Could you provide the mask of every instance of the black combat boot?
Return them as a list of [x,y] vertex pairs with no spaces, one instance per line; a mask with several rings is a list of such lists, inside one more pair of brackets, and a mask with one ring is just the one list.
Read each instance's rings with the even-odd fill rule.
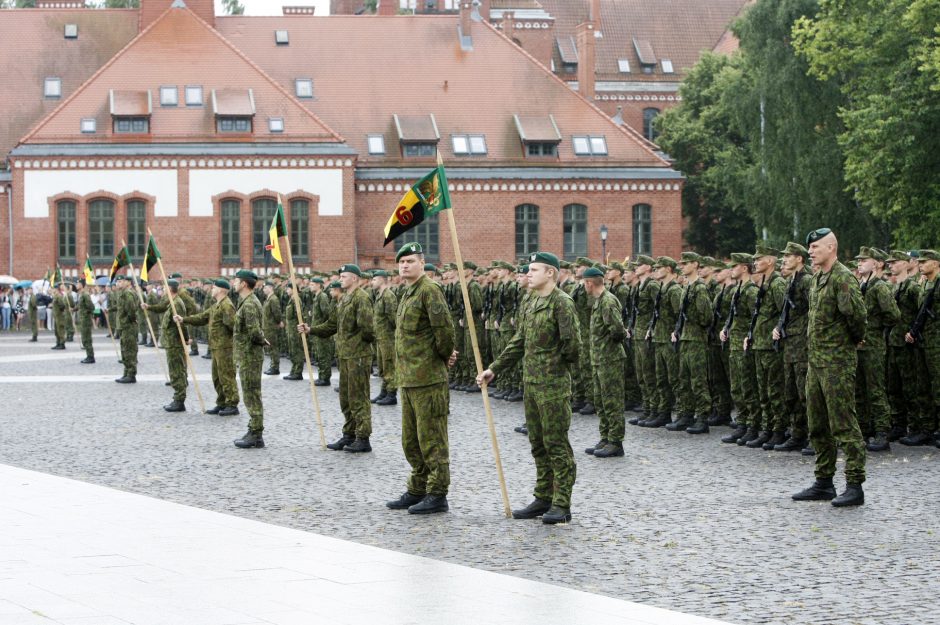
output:
[[[330,386],[330,383],[331,385],[330,379],[319,379],[319,378],[314,382],[314,386],[322,387],[326,386]],[[275,372],[278,373],[280,372]]]
[[93,364],[96,362],[94,357],[89,356],[84,359],[80,361],[80,364]]
[[708,418],[707,422],[709,426],[717,427],[718,426],[730,425],[732,423],[731,414],[718,414],[716,413]]
[[373,404],[377,403],[379,400],[383,399],[388,395],[387,391],[383,390],[382,390],[379,395],[378,395],[374,397],[370,400]]
[[758,436],[755,438],[745,443],[746,447],[754,449],[762,449],[764,444],[770,440],[772,436],[772,432],[768,431],[759,431]]
[[596,414],[596,409],[592,402],[586,402],[584,406],[577,412],[582,415],[592,415]]
[[425,495],[414,495],[407,491],[406,491],[396,500],[389,501],[385,504],[389,509],[396,510],[401,510],[406,509],[420,502],[424,499]]
[[481,387],[474,382],[470,382],[465,386],[464,391],[468,393],[481,393]]
[[234,416],[240,414],[239,410],[238,410],[237,406],[226,406],[222,407],[218,414],[221,416]]
[[876,432],[875,436],[871,438],[867,444],[867,450],[873,452],[890,451],[890,443],[888,440],[888,434],[885,432]]
[[807,443],[805,447],[801,451],[801,455],[806,456],[815,456],[815,450],[810,443]]
[[748,431],[747,426],[739,426],[730,433],[721,439],[721,443],[737,443],[740,438],[745,435]]
[[505,395],[508,391],[505,389],[499,389],[490,396],[494,399],[503,399]]
[[447,500],[445,495],[427,494],[420,502],[413,505],[408,508],[408,514],[427,514],[447,512],[449,508]]
[[593,455],[596,450],[602,448],[606,445],[608,441],[606,439],[602,439],[593,446],[589,447],[585,449],[585,453],[589,455]]
[[656,413],[652,419],[647,421],[641,422],[641,427],[656,428],[660,428],[671,423],[671,412],[667,411],[663,411],[659,413]]
[[386,397],[376,402],[377,405],[386,406],[397,405],[397,391],[391,391],[386,394]]
[[783,431],[776,431],[769,440],[762,445],[762,449],[766,451],[770,451],[774,449],[777,445],[783,444],[787,439],[786,433]]
[[889,432],[888,437],[889,442],[894,442],[907,435],[907,428],[904,426],[896,425],[891,428]]
[[520,433],[526,435],[528,434],[528,430],[526,425],[524,424],[520,426],[516,426],[514,429],[515,432]]
[[136,383],[136,376],[129,376],[125,375],[120,378],[116,379],[115,382],[125,384]]
[[900,443],[906,446],[917,446],[930,445],[934,444],[933,436],[925,432],[915,432],[899,439]]
[[174,400],[168,404],[163,406],[163,409],[168,412],[185,412],[185,406],[183,402],[178,400]]
[[833,483],[833,478],[817,478],[812,486],[791,496],[794,501],[822,501],[831,500],[836,497],[836,492]]
[[566,523],[571,521],[572,516],[569,508],[564,508],[553,505],[547,512],[542,515],[542,522],[545,524],[553,524]]
[[202,355],[203,360],[204,359],[211,360],[212,356],[211,351],[207,351],[206,353]]
[[693,420],[691,415],[684,414],[678,416],[677,420],[665,426],[668,431],[683,431],[693,424]]
[[269,368],[263,372],[266,375],[279,375],[280,373],[279,369]]
[[206,414],[215,415],[219,414],[222,408],[221,406],[217,405],[212,408],[206,410]]
[[263,448],[265,445],[261,432],[256,432],[249,430],[242,438],[234,441],[234,446],[241,448]]
[[283,379],[286,380],[294,381],[303,380],[303,377],[301,373],[291,373],[283,377]]
[[357,438],[353,442],[345,447],[345,451],[355,453],[362,453],[371,452],[372,450],[369,440],[369,438]]
[[620,457],[624,456],[624,450],[621,442],[615,442],[611,441],[602,447],[595,449],[593,455],[599,458]]
[[774,451],[781,451],[785,452],[801,450],[806,445],[807,441],[801,438],[796,438],[792,436],[782,443],[775,446]]
[[524,397],[523,391],[518,389],[513,391],[511,395],[505,398],[506,401],[513,403],[515,403],[523,401]]
[[736,445],[743,446],[752,441],[758,438],[760,432],[755,428],[751,427],[747,429],[744,435],[738,438]]
[[845,491],[834,499],[832,499],[831,504],[836,507],[858,506],[864,504],[864,493],[861,484],[847,483]]
[[694,419],[694,421],[691,425],[687,427],[686,432],[693,435],[698,434],[705,434],[709,433],[709,426],[705,417],[701,415],[697,415]]
[[512,511],[512,517],[515,519],[533,519],[549,511],[552,506],[550,501],[535,498],[529,505],[524,508]]
[[572,412],[575,413],[579,412],[583,408],[585,404],[584,400],[580,398],[577,398],[572,401],[571,406]]
[[331,450],[343,450],[346,446],[352,444],[356,438],[353,436],[344,434],[338,439],[334,443],[327,444],[327,448]]

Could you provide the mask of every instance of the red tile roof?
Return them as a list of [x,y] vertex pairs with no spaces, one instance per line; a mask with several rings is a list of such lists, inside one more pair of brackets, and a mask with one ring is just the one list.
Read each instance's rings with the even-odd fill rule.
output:
[[549,116],[535,117],[530,116],[524,117],[515,116],[516,125],[521,139],[527,142],[556,142],[561,140],[562,138],[552,116],[548,115]]
[[110,113],[114,116],[149,116],[152,112],[152,104],[150,91],[141,91],[111,90],[110,95]]
[[[153,108],[150,126],[150,140],[157,142],[194,142],[227,140],[217,134],[211,103],[205,101],[213,89],[251,90],[259,117],[277,116],[284,121],[284,132],[270,133],[266,124],[254,124],[253,141],[300,142],[335,142],[343,140],[302,105],[286,90],[187,8],[171,8],[155,21],[49,115],[43,119],[23,139],[23,143],[102,143],[127,141],[126,137],[112,134],[108,105],[109,93],[113,89],[159,92],[160,86],[177,86],[181,92],[189,84],[203,86],[204,106],[187,106],[180,92],[178,106],[159,106],[159,97]],[[96,117],[98,133],[82,135],[80,128],[81,118]],[[236,110],[245,110],[243,100]]]
[[[434,115],[442,139],[439,145],[442,156],[466,166],[527,163],[513,116],[546,118],[552,114],[563,137],[559,150],[559,166],[576,164],[658,167],[669,166],[646,145],[612,122],[606,114],[587,102],[534,59],[487,24],[473,22],[473,51],[462,52],[457,35],[457,16],[398,16],[264,17],[226,16],[215,21],[221,33],[280,82],[289,86],[298,77],[313,78],[316,97],[302,102],[343,134],[350,145],[359,152],[359,165],[391,166],[416,165],[416,159],[402,157],[398,148],[399,137],[391,115]],[[573,155],[571,135],[605,135],[610,155],[599,163]],[[454,156],[450,135],[457,133],[486,134],[486,159]],[[387,155],[369,156],[367,145],[368,134],[384,134]],[[275,46],[273,30],[289,29],[290,46]]]
[[[62,98],[66,98],[120,50],[137,34],[138,12],[134,10],[110,10],[19,9],[0,11],[0,42],[8,57],[15,55],[15,62],[4,63],[0,96],[0,161],[4,158],[31,126],[61,103],[62,99],[43,99],[43,85],[45,77],[59,77],[62,81]],[[65,24],[77,24],[79,36],[75,39],[64,39]]]

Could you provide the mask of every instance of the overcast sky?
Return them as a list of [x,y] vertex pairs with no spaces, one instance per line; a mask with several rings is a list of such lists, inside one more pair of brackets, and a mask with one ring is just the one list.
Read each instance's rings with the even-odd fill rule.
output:
[[[329,15],[330,0],[290,0],[286,1],[278,0],[240,0],[245,7],[245,15],[282,15],[282,6],[286,5],[291,6],[316,6],[315,15]],[[216,0],[216,13],[220,15],[224,15],[221,0]]]

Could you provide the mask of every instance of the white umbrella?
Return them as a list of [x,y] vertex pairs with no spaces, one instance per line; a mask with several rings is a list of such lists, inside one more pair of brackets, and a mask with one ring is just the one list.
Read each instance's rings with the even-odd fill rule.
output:
[[0,275],[0,285],[13,285],[19,282],[18,278],[8,275]]
[[42,280],[37,280],[33,282],[32,287],[35,292],[44,292],[50,285],[49,280],[41,279]]

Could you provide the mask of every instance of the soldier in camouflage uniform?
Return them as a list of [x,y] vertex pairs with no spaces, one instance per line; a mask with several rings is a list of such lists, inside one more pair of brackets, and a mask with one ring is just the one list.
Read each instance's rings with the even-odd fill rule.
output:
[[542,515],[542,523],[551,524],[571,521],[571,496],[576,477],[576,467],[568,436],[571,417],[571,383],[569,371],[578,360],[581,346],[577,315],[571,298],[556,286],[560,266],[558,258],[548,252],[536,252],[530,256],[529,277],[532,298],[523,311],[517,332],[499,356],[477,379],[478,383],[487,382],[519,360],[523,361],[524,373],[526,426],[537,473],[533,502],[525,508],[512,512],[515,519],[529,519]]
[[79,362],[85,364],[90,364],[95,363],[95,359],[92,338],[92,333],[94,309],[94,305],[82,279],[76,283],[76,287],[80,295],[77,307],[78,326],[80,331],[82,346],[86,353],[86,358]]
[[730,382],[728,378],[728,353],[722,350],[719,335],[723,321],[726,317],[729,309],[731,296],[730,291],[733,284],[730,280],[730,267],[721,261],[708,257],[703,257],[703,265],[700,269],[700,276],[707,281],[712,312],[712,319],[709,325],[707,336],[708,382],[712,403],[712,413],[708,420],[708,426],[728,425],[731,421],[732,401],[730,391]]
[[373,271],[372,285],[376,292],[376,296],[373,306],[373,317],[375,328],[376,345],[379,367],[379,373],[382,378],[380,394],[373,399],[372,403],[379,405],[397,405],[397,390],[395,344],[396,319],[398,311],[399,301],[390,285],[387,272],[380,269]]
[[[632,307],[634,289],[631,285],[633,280],[633,265],[627,267],[618,262],[612,262],[607,270],[606,277],[609,284],[609,291],[617,298],[621,308],[621,316],[622,324],[626,326]],[[635,373],[632,341],[627,342],[625,334],[623,343],[624,351],[624,381],[623,385],[624,397],[623,410],[632,410],[642,403],[641,396]],[[628,278],[631,283],[627,282]]]
[[781,327],[782,317],[773,331],[773,340],[778,342],[783,351],[785,389],[784,393],[785,403],[789,417],[790,436],[785,442],[774,446],[774,451],[793,451],[801,449],[806,450],[806,455],[812,455],[812,450],[807,447],[808,436],[807,429],[805,386],[807,366],[807,351],[806,334],[811,276],[804,266],[808,258],[808,252],[804,246],[789,241],[783,253],[782,276],[788,279],[787,296],[790,301],[784,303],[789,307],[786,327]]
[[679,415],[676,421],[665,426],[668,431],[686,431],[690,434],[702,434],[710,432],[707,420],[711,413],[712,401],[708,385],[707,332],[712,320],[712,301],[707,287],[697,274],[703,258],[694,252],[682,252],[679,263],[680,271],[685,280],[681,293],[679,313],[683,318],[679,325],[674,325],[670,337],[670,344],[666,349],[678,349],[679,371]]
[[235,446],[241,448],[261,448],[265,446],[262,434],[264,428],[261,392],[261,375],[264,359],[264,348],[268,343],[263,335],[262,324],[263,314],[261,305],[253,291],[257,281],[257,275],[249,270],[239,270],[235,275],[232,285],[239,298],[236,308],[233,342],[233,355],[241,385],[242,398],[249,415],[248,431],[243,437],[234,441]]
[[[594,403],[590,351],[590,320],[592,309],[592,304],[582,283],[579,283],[571,293],[578,316],[582,347],[577,368],[573,373],[574,377],[574,400],[572,404],[572,411],[584,415],[591,415],[597,413]],[[579,282],[582,280],[584,271],[593,265],[592,260],[580,256],[575,262],[576,276]]]
[[[931,434],[936,430],[940,413],[940,368],[940,287],[937,282],[940,278],[940,253],[934,250],[925,249],[918,252],[919,273],[927,280],[918,300],[918,310],[923,308],[927,316],[920,336],[916,336],[909,330],[905,335],[905,342],[915,346],[922,345],[927,383],[924,387],[926,393],[923,401],[924,413],[911,426],[909,436],[902,437],[899,442],[906,445],[913,446],[936,444],[936,440]],[[931,307],[926,307],[926,298],[933,293],[933,302]]]
[[175,322],[195,326],[208,326],[208,339],[212,357],[211,371],[213,384],[217,393],[216,406],[207,410],[207,414],[217,414],[227,416],[239,414],[238,408],[239,398],[236,381],[233,344],[236,310],[229,297],[231,287],[229,282],[223,279],[218,279],[214,283],[211,295],[213,300],[202,312],[184,317],[178,314],[174,318]]
[[342,437],[327,446],[331,450],[345,450],[351,452],[371,452],[370,437],[372,431],[371,406],[369,399],[369,380],[372,356],[371,345],[374,341],[373,306],[368,294],[358,286],[362,273],[358,265],[346,264],[339,269],[340,281],[345,292],[336,310],[335,316],[313,327],[302,324],[298,329],[324,338],[335,335],[340,374],[340,406],[345,419]]
[[[812,278],[808,319],[808,366],[806,387],[808,422],[811,442],[816,452],[815,472],[816,480],[812,486],[792,496],[795,501],[830,500],[837,507],[863,504],[866,456],[865,443],[856,419],[854,396],[857,361],[857,345],[865,336],[865,306],[857,280],[837,259],[838,243],[834,234],[826,227],[809,233],[807,240],[810,256],[817,271]],[[845,458],[846,490],[837,497],[832,479],[835,472],[838,446],[842,448]]]
[[[312,341],[318,373],[318,379],[314,381],[315,386],[330,386],[333,362],[335,354],[333,337],[323,338],[313,336]],[[324,287],[324,281],[322,277],[314,277],[311,282],[312,291],[314,295],[312,303],[311,324],[316,325],[326,321],[335,313],[335,303],[333,299]]]
[[420,271],[424,263],[423,249],[419,243],[408,243],[399,250],[396,259],[406,286],[397,309],[394,327],[394,349],[396,373],[401,391],[402,415],[402,445],[405,456],[412,470],[407,483],[407,489],[399,498],[386,504],[391,509],[407,509],[412,514],[427,514],[447,511],[449,507],[446,497],[450,484],[448,432],[449,394],[446,369],[456,361],[453,324],[442,289]]
[[279,375],[280,371],[281,347],[278,340],[280,329],[285,326],[280,300],[274,293],[274,282],[267,281],[264,286],[263,291],[266,296],[262,308],[262,326],[264,334],[269,343],[265,348],[269,361],[269,368],[264,371],[264,375]]
[[284,286],[288,301],[287,305],[283,309],[289,358],[291,365],[290,372],[282,379],[294,381],[302,380],[305,361],[302,340],[295,328],[305,320],[297,318],[297,311],[292,299],[292,295],[295,285],[289,281]]
[[623,412],[624,361],[625,357],[623,342],[625,332],[622,320],[622,305],[619,299],[604,286],[604,272],[594,266],[585,270],[582,277],[585,290],[592,301],[590,336],[591,367],[594,397],[599,418],[600,441],[584,451],[599,458],[624,456],[623,443],[625,423]]
[[472,316],[477,339],[478,346],[482,344],[482,339],[484,331],[484,323],[482,316],[484,300],[481,286],[473,277],[477,267],[472,261],[464,261],[463,266],[471,310],[467,310],[457,283],[458,295],[462,302],[459,326],[462,331],[462,342],[458,341],[458,345],[462,346],[463,350],[458,357],[458,365],[461,369],[461,379],[456,390],[474,393],[481,390],[474,382],[476,368],[468,318],[468,314]]
[[874,436],[867,445],[868,451],[886,451],[890,449],[889,436],[891,414],[885,387],[886,374],[885,369],[887,353],[885,334],[900,321],[900,312],[891,287],[882,277],[888,256],[886,252],[874,247],[862,247],[857,257],[860,271],[865,278],[861,290],[865,303],[867,320],[865,338],[858,348],[858,368],[856,376],[856,398],[857,416],[864,436]]
[[52,309],[54,324],[54,330],[56,338],[56,344],[50,349],[55,350],[64,350],[67,337],[67,328],[70,323],[69,318],[70,305],[68,300],[69,296],[66,291],[66,284],[60,283],[57,287],[53,298]]
[[[136,327],[138,314],[138,304],[127,290],[131,281],[123,276],[118,276],[117,292],[122,294],[118,299],[118,304],[112,315],[117,318],[124,328]],[[121,359],[124,369],[122,377],[117,379],[118,383],[136,383],[138,344],[133,331],[126,331],[121,334],[120,341]]]
[[[148,331],[152,328],[154,336],[148,337],[148,346],[155,347],[161,343],[160,324],[160,318],[157,313],[150,311],[145,311],[144,314],[148,315],[150,323],[150,327],[148,327]],[[157,292],[157,284],[152,282],[147,285],[147,295],[145,301],[151,305],[157,304],[160,300],[160,296]]]
[[174,390],[173,400],[163,408],[168,412],[185,412],[185,401],[187,393],[187,368],[185,351],[186,347],[185,341],[191,340],[186,328],[182,326],[183,340],[180,339],[180,330],[173,318],[173,308],[170,304],[170,296],[174,299],[173,303],[177,314],[194,316],[197,312],[195,301],[180,286],[179,280],[175,278],[167,281],[170,291],[156,305],[140,304],[146,311],[159,313],[163,315],[160,325],[162,329],[162,340],[166,353],[166,357],[170,380],[169,384]]
[[657,409],[655,358],[651,337],[647,342],[645,334],[649,327],[660,286],[659,282],[652,278],[652,268],[655,263],[654,259],[645,255],[638,255],[635,260],[634,272],[638,283],[635,288],[633,330],[627,329],[628,337],[634,344],[633,355],[636,374],[642,397],[643,412],[640,417],[632,418],[627,422],[632,425],[638,425],[645,420],[652,420]]
[[30,294],[28,304],[28,314],[30,327],[32,335],[29,342],[38,342],[39,317],[38,314],[37,293],[35,289],[30,289]]
[[[517,293],[517,286],[514,279],[514,267],[504,261],[495,261],[496,266],[497,286],[494,297],[493,310],[493,320],[494,332],[491,343],[491,349],[493,357],[502,351],[514,331],[512,321],[515,310],[515,301]],[[495,399],[504,399],[511,390],[511,376],[503,375],[495,380],[492,396]]]
[[752,312],[755,306],[759,288],[755,283],[750,270],[753,262],[753,255],[745,253],[731,253],[732,271],[731,278],[738,283],[731,295],[729,315],[719,335],[729,355],[729,367],[732,397],[738,412],[735,429],[728,435],[721,439],[723,443],[733,443],[744,445],[758,436],[761,419],[761,406],[758,392],[753,350],[744,351],[744,342],[748,332]]
[[672,423],[672,411],[676,404],[679,386],[679,365],[678,356],[672,346],[671,339],[681,304],[681,295],[682,289],[676,281],[676,261],[670,257],[662,256],[657,258],[653,267],[655,279],[660,282],[660,289],[657,294],[658,308],[655,301],[653,315],[659,315],[653,329],[647,328],[645,339],[651,339],[653,356],[655,364],[656,400],[650,419],[640,421],[639,426],[657,428]]
[[[510,321],[512,329],[503,344],[503,350],[516,333],[528,302],[531,296],[528,279],[528,265],[524,264],[515,268],[512,278],[516,286],[515,293],[514,314]],[[505,401],[514,403],[524,401],[523,365],[520,359],[504,374],[509,378],[510,392],[502,397]],[[525,425],[515,428],[521,433],[526,433]]]

